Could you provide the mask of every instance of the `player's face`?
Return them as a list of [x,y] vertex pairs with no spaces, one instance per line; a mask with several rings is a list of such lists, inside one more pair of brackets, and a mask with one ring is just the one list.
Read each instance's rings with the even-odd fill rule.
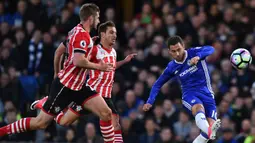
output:
[[93,22],[91,26],[93,26],[91,27],[96,29],[98,24],[100,23],[99,16],[99,12],[97,12],[95,16],[93,18]]
[[169,49],[169,53],[172,58],[178,61],[182,61],[185,53],[184,52],[184,46],[180,43],[178,43],[174,45],[170,45]]
[[107,29],[104,37],[105,39],[111,46],[115,44],[117,36],[117,32],[115,27],[107,27]]

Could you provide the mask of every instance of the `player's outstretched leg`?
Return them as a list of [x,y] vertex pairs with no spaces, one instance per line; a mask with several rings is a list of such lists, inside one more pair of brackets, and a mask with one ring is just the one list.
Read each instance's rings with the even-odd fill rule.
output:
[[[78,116],[77,114],[72,112],[72,111],[66,109],[62,111],[53,119],[57,122],[56,123],[62,126],[68,126],[72,124],[73,122],[79,118],[79,114]],[[43,98],[35,101],[31,104],[30,108],[31,110],[35,110],[36,109],[41,110],[45,102],[47,101],[48,97],[49,96],[47,96]]]
[[112,114],[112,121],[114,129],[114,136],[115,140],[114,138],[115,143],[123,143],[123,140],[121,127],[119,121],[119,115],[115,114]]
[[52,116],[48,114],[43,111],[36,117],[33,117],[23,118],[13,123],[0,128],[0,137],[7,135],[19,133],[29,131],[31,130],[44,129],[48,126],[53,119],[53,116]]
[[114,129],[112,123],[112,112],[110,108],[107,105],[104,99],[100,96],[94,96],[94,97],[89,99],[86,101],[84,101],[83,106],[84,107],[90,110],[94,113],[99,116],[100,120],[100,126],[101,132],[103,136],[104,140],[105,143],[114,143]]
[[196,104],[192,106],[192,114],[193,114],[195,118],[196,124],[201,131],[207,134],[209,139],[210,139],[214,140],[216,137],[216,133],[220,127],[220,123],[221,123],[219,119],[214,122],[213,123],[209,125],[209,124],[206,118],[205,111],[203,105],[199,104]]

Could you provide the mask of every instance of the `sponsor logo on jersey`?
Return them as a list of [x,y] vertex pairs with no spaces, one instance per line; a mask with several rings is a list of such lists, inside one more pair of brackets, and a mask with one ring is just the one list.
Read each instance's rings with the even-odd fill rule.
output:
[[198,70],[197,66],[196,65],[192,66],[178,75],[181,77],[187,74],[188,73],[193,73]]
[[191,65],[191,61],[189,60],[187,60],[187,63],[190,67]]

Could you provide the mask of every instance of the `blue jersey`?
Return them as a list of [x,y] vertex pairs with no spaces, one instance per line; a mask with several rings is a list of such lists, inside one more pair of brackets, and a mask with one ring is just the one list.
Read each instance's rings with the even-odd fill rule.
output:
[[[214,48],[211,46],[201,46],[203,47],[199,47],[191,48],[185,51],[185,57],[182,63],[174,60],[170,62],[162,74],[157,80],[154,84],[151,90],[149,100],[148,98],[147,103],[153,104],[157,95],[160,90],[161,87],[169,80],[174,77],[176,77],[180,80],[183,96],[187,95],[191,91],[199,91],[207,93],[213,95],[213,93],[210,82],[210,78],[207,66],[205,59],[208,55],[210,55],[214,52]],[[197,65],[192,65],[190,64],[190,60],[196,56],[200,57],[200,59]]]

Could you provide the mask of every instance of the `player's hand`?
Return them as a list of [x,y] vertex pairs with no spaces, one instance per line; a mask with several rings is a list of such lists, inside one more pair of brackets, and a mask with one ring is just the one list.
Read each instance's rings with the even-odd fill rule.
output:
[[124,60],[126,63],[131,61],[131,59],[132,59],[138,54],[136,53],[132,53],[134,54],[129,54]]
[[151,104],[147,103],[145,105],[144,103],[143,110],[145,111],[149,111],[152,106]]
[[99,66],[99,70],[106,71],[108,71],[109,72],[114,70],[113,64],[107,63],[102,62],[104,61],[100,61]]
[[193,57],[190,61],[191,66],[192,65],[196,65],[200,59],[198,56]]

